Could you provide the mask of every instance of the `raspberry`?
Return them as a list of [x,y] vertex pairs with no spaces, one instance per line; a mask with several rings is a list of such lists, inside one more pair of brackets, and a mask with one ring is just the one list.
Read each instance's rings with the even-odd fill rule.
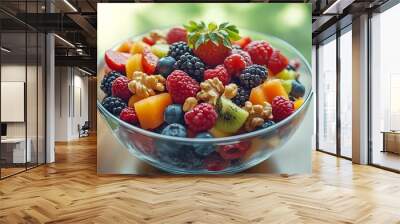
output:
[[197,81],[192,78],[184,72],[180,70],[174,70],[168,77],[166,81],[166,86],[168,91],[171,95],[174,102],[179,104],[183,104],[187,97],[195,97],[198,91],[199,92],[200,91],[200,87]]
[[248,66],[253,64],[253,63],[249,54],[249,53],[241,49],[239,49],[233,48],[231,52],[231,54],[238,54],[240,55],[245,59],[247,67]]
[[278,51],[274,51],[270,57],[270,58],[267,64],[267,68],[274,74],[277,74],[288,66],[288,59]]
[[133,107],[127,107],[123,109],[120,114],[120,119],[130,124],[137,124],[138,122],[138,118],[136,113]]
[[239,54],[231,54],[231,55],[227,57],[224,61],[224,65],[229,74],[233,76],[236,75],[238,75],[246,66],[246,62],[244,58]]
[[295,111],[293,102],[281,96],[277,96],[273,99],[272,106],[272,112],[273,118],[275,122],[278,122],[286,118],[292,114]]
[[121,112],[127,105],[121,98],[112,96],[111,96],[104,98],[102,102],[103,107],[109,111],[111,113],[117,116],[119,116]]
[[249,98],[251,91],[240,86],[238,87],[238,91],[236,95],[232,100],[232,102],[241,107],[244,106],[245,102],[249,100]]
[[223,65],[219,65],[213,69],[207,69],[204,73],[204,80],[211,79],[215,77],[216,77],[225,85],[229,84],[230,78],[231,78],[227,71]]
[[273,52],[273,49],[268,42],[264,41],[253,41],[247,45],[244,50],[248,52],[251,57],[252,61],[257,64],[266,66],[270,57]]
[[116,78],[117,78],[124,75],[123,74],[119,72],[115,71],[110,71],[103,79],[100,86],[101,90],[108,96],[111,96],[112,92],[112,84]]
[[207,170],[212,171],[219,171],[224,169],[230,165],[230,162],[226,160],[225,160],[217,153],[213,153],[211,154],[205,158],[204,163],[206,167]]
[[244,155],[247,151],[249,147],[249,144],[245,142],[240,142],[242,143],[236,143],[234,144],[221,146],[218,152],[224,160],[231,160],[238,159],[244,156]]
[[193,108],[193,109],[187,112],[184,116],[185,122],[189,129],[195,132],[200,132],[205,131],[212,128],[215,124],[217,119],[217,114],[213,106],[207,103],[201,103]]
[[128,86],[129,80],[126,76],[123,76],[116,78],[112,84],[112,95],[120,98],[126,101],[128,101],[132,94],[129,89]]
[[170,29],[166,36],[166,39],[168,44],[172,44],[176,42],[183,41],[183,42],[187,42],[187,31],[183,28],[179,27],[175,27],[171,29]]
[[253,65],[249,66],[242,71],[239,77],[239,81],[241,86],[249,90],[259,85],[266,79],[268,74],[266,69],[264,66],[258,65],[254,64],[256,65]]
[[176,69],[182,70],[197,81],[200,82],[203,80],[203,76],[205,68],[205,66],[203,62],[197,57],[189,54],[190,53],[186,53],[178,58],[180,59],[178,60],[177,60],[175,65]]
[[181,41],[174,43],[170,45],[168,55],[169,56],[173,57],[176,60],[178,60],[183,54],[188,53],[192,55],[193,55],[193,53],[191,49],[185,42]]

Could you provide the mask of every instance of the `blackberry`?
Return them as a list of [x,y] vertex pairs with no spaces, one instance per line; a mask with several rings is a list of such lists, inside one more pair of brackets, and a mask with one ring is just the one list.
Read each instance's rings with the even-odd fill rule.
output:
[[194,153],[194,151],[189,148],[186,148],[176,149],[172,151],[170,150],[165,150],[161,148],[161,149],[158,150],[158,157],[167,164],[181,168],[192,169],[199,169],[203,166],[203,161],[201,157]]
[[192,50],[191,50],[187,44],[188,43],[182,42],[184,41],[181,41],[171,44],[169,49],[168,56],[169,56],[173,57],[176,61],[177,60],[181,57],[180,56],[186,53],[193,54]]
[[119,117],[120,114],[123,109],[127,107],[127,104],[121,98],[112,96],[108,96],[110,97],[105,97],[102,102],[103,107],[107,109],[110,113],[114,114],[114,115]]
[[247,67],[242,71],[239,77],[240,81],[240,85],[249,90],[261,84],[267,77],[268,73],[265,67],[260,65],[255,64]]
[[119,72],[115,71],[111,71],[105,76],[101,82],[100,88],[107,96],[111,96],[112,92],[111,87],[112,89],[112,84],[115,79],[121,76],[123,76],[123,74]]
[[239,86],[237,94],[232,100],[235,104],[241,107],[245,105],[245,102],[249,100],[250,93],[251,91],[240,86]]
[[186,52],[185,54],[181,55],[175,64],[175,68],[181,70],[185,72],[194,79],[199,82],[203,81],[203,77],[205,69],[205,64],[197,57],[190,54]]

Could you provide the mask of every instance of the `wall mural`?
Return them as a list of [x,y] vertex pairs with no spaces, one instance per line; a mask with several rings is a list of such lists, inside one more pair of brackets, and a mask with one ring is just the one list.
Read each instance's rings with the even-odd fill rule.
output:
[[214,4],[197,3],[183,4],[98,4],[98,125],[98,173],[121,173],[142,174],[164,172],[182,174],[220,174],[237,173],[249,169],[255,172],[303,173],[311,171],[311,143],[313,131],[313,102],[311,87],[311,4]]

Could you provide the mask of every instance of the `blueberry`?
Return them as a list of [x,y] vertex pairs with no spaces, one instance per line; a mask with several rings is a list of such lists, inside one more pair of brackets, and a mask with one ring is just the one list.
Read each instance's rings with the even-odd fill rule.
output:
[[163,135],[171,136],[176,137],[187,137],[187,133],[186,129],[183,125],[175,123],[171,124],[170,124],[163,129],[161,133]]
[[292,88],[290,94],[292,96],[297,98],[302,97],[303,97],[305,93],[305,89],[304,85],[302,85],[299,81],[295,80],[292,83]]
[[184,118],[183,120],[184,113],[182,109],[182,106],[178,104],[172,104],[167,107],[164,112],[164,121],[169,124],[177,123],[180,124],[184,124]]
[[169,56],[162,58],[158,61],[156,68],[156,73],[158,73],[165,77],[165,78],[174,70],[174,66],[176,62],[176,61],[173,57]]
[[[195,153],[201,156],[206,156],[210,154],[215,151],[215,146],[211,144],[194,144],[193,146]],[[206,132],[204,133],[200,133],[195,136],[195,138],[212,138],[214,137],[210,134]]]
[[[156,146],[159,152],[163,153],[164,154],[174,153],[184,147],[186,145],[181,144],[177,141],[173,141],[161,140],[161,139],[156,142]],[[161,132],[162,135],[165,135],[175,137],[187,137],[187,133],[186,129],[183,125],[174,123],[176,124],[170,124],[165,127]]]
[[275,123],[276,122],[270,120],[268,121],[267,121],[260,127],[264,129],[265,128],[267,128],[274,125]]

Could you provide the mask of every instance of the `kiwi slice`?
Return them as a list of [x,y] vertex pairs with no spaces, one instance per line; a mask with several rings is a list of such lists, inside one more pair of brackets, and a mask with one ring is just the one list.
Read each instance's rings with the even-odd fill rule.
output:
[[241,108],[235,104],[230,100],[224,97],[220,97],[217,102],[216,107],[217,112],[218,114],[218,118],[216,123],[215,128],[223,132],[232,134],[237,132],[243,125],[245,122],[248,116],[249,115],[247,111]]

